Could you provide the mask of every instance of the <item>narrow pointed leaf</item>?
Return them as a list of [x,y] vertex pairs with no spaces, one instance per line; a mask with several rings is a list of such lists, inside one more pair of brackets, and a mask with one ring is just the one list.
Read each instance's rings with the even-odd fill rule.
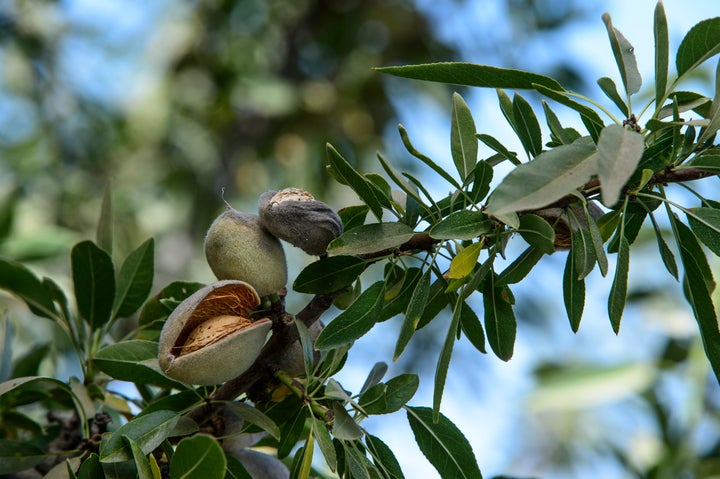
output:
[[629,111],[627,106],[624,101],[620,96],[617,90],[616,86],[614,82],[611,78],[607,77],[603,77],[599,79],[598,78],[597,82],[601,89],[626,117],[629,117]]
[[421,277],[411,296],[394,350],[393,361],[398,359],[411,339],[417,327],[419,321],[426,307],[428,301],[430,289],[430,269],[428,269]]
[[574,256],[574,264],[578,280],[582,280],[592,272],[596,263],[595,251],[593,245],[592,238],[588,230],[581,228],[572,234],[572,253]]
[[313,416],[312,419],[314,436],[319,446],[327,465],[332,471],[336,471],[337,467],[337,458],[335,449],[333,445],[332,439],[326,427],[325,423],[321,421]]
[[101,444],[100,455],[101,462],[110,463],[132,460],[132,452],[123,439],[124,434],[136,442],[144,454],[149,454],[169,436],[180,416],[175,412],[161,410],[137,417],[119,428],[110,435],[108,440]]
[[416,201],[418,205],[425,213],[429,217],[433,217],[437,214],[428,207],[422,199],[417,193],[417,189],[407,182],[390,164],[379,152],[377,156],[383,168],[391,179],[410,197]]
[[434,225],[430,230],[430,237],[437,239],[446,239],[471,240],[490,231],[492,224],[487,216],[477,211],[469,210],[461,210],[450,215]]
[[579,133],[570,128],[564,128],[560,122],[556,114],[554,113],[545,100],[542,100],[542,104],[546,118],[546,121],[552,135],[562,144],[571,144],[580,137]]
[[577,332],[580,324],[584,308],[585,300],[585,284],[584,279],[579,279],[576,273],[576,268],[574,263],[575,255],[571,250],[568,254],[563,276],[563,296],[566,312],[573,332]]
[[315,347],[320,350],[332,349],[352,342],[368,332],[377,321],[377,317],[383,305],[384,281],[378,281],[366,289],[349,308],[342,312],[325,327],[315,341]]
[[105,346],[97,351],[93,359],[97,368],[113,378],[140,384],[150,384],[165,387],[183,388],[181,384],[167,377],[161,372],[157,363],[158,346],[156,342],[143,340],[127,340]]
[[714,137],[720,127],[720,61],[718,61],[715,74],[715,90],[713,99],[708,113],[709,115],[709,124],[702,129],[697,143],[704,143],[710,138]]
[[604,127],[604,123],[598,113],[591,108],[586,106],[571,99],[565,93],[546,88],[540,85],[534,86],[538,92],[578,112],[581,116],[581,120],[587,129],[590,135],[595,142],[599,139],[600,133]]
[[333,240],[329,245],[327,249],[328,253],[335,256],[353,254],[358,255],[378,252],[397,247],[408,241],[414,234],[412,227],[402,223],[375,223],[361,226],[345,232],[339,237]]
[[507,361],[512,357],[513,353],[517,326],[515,317],[505,289],[508,286],[494,287],[494,281],[486,280],[485,288],[483,296],[484,314],[485,329],[487,333],[487,338],[493,352],[502,360]]
[[365,442],[368,450],[371,454],[374,463],[381,472],[383,479],[404,479],[404,476],[397,460],[391,449],[381,440],[375,436],[366,433],[365,438]]
[[423,407],[408,407],[405,411],[416,441],[420,449],[442,478],[467,479],[483,479],[471,446],[462,433],[448,418],[441,414],[435,415],[431,409]]
[[630,246],[626,238],[622,235],[620,242],[617,258],[615,275],[608,300],[608,312],[613,330],[616,334],[619,332],[620,324],[626,301],[627,295],[627,280],[629,269],[629,250]]
[[369,207],[378,220],[381,220],[382,214],[382,205],[375,194],[371,185],[368,180],[354,169],[340,154],[331,144],[326,145],[328,160],[330,165],[336,173],[340,175],[346,184],[352,188],[355,192]]
[[684,166],[695,168],[712,173],[716,174],[720,174],[720,155],[703,155],[694,158],[693,160],[683,165]]
[[514,164],[518,165],[522,163],[518,158],[516,153],[510,151],[495,138],[487,134],[477,134],[477,138],[481,141],[487,146],[498,153],[502,156],[507,159]]
[[690,210],[687,214],[689,224],[696,236],[701,241],[715,254],[720,256],[720,210],[712,208],[703,207]]
[[551,77],[523,71],[462,62],[447,62],[445,63],[438,63],[376,68],[379,72],[396,76],[420,80],[479,87],[517,89],[533,89],[535,85],[541,85],[552,90],[563,91],[563,86]]
[[79,312],[83,319],[90,325],[92,329],[96,329],[109,321],[113,304],[115,291],[115,280],[112,260],[108,254],[90,241],[84,241],[74,246],[71,253],[72,273],[76,299]]
[[131,451],[138,475],[138,479],[153,479],[153,473],[147,456],[142,451],[137,443],[133,439],[126,435],[121,436]]
[[679,279],[677,264],[674,255],[667,244],[662,235],[662,233],[653,216],[651,214],[652,223],[658,245],[659,251],[664,265],[667,270],[675,279]]
[[472,272],[478,260],[480,252],[482,248],[482,243],[478,242],[470,245],[461,250],[453,259],[450,264],[450,267],[445,276],[450,279],[458,279],[463,278]]
[[487,353],[485,345],[486,340],[483,327],[478,317],[471,307],[465,302],[462,307],[460,325],[462,332],[475,348],[483,354]]
[[532,157],[539,155],[542,150],[542,143],[541,130],[536,116],[530,104],[520,95],[516,93],[513,98],[513,114],[518,136],[526,151]]
[[434,381],[433,404],[433,419],[437,420],[444,391],[447,375],[461,317],[462,306],[464,302],[462,297],[458,297],[453,311],[453,315],[449,325],[436,367]]
[[540,154],[534,161],[523,164],[512,170],[497,187],[490,196],[487,205],[487,213],[494,215],[501,215],[526,210],[534,210],[547,205],[565,196],[586,183],[597,170],[594,145],[586,139],[581,139],[569,145],[563,145]]
[[500,273],[496,282],[497,286],[508,284],[513,284],[518,283],[524,279],[538,262],[545,254],[543,251],[533,246],[530,246],[504,270]]
[[669,58],[669,40],[667,20],[662,2],[660,0],[656,5],[654,16],[654,30],[655,62],[655,99],[656,109],[661,108],[667,85]]
[[105,190],[101,207],[101,212],[96,232],[96,238],[98,246],[110,254],[112,254],[113,240],[113,221],[111,188],[109,183]]
[[676,56],[676,66],[679,77],[692,70],[708,59],[720,52],[720,17],[714,17],[700,22],[691,28],[682,41],[678,49]]
[[487,161],[483,160],[478,162],[475,168],[473,182],[473,186],[471,194],[471,198],[476,204],[481,202],[486,197],[489,192],[493,176],[493,168],[489,165]]
[[595,257],[602,276],[606,275],[608,271],[608,260],[605,251],[602,236],[598,226],[594,218],[588,213],[586,213],[586,219],[588,223],[588,231],[589,231]]
[[467,105],[463,99],[459,94],[453,93],[453,105],[451,113],[451,151],[453,160],[461,179],[463,182],[473,170],[477,161],[477,151],[478,149],[475,124],[471,113]]
[[421,153],[414,147],[404,126],[400,124],[398,127],[403,144],[409,153],[421,161],[432,169],[436,173],[457,189],[461,188],[460,184],[446,171],[427,156]]
[[641,78],[634,53],[634,48],[630,43],[618,30],[613,27],[611,18],[609,14],[605,13],[603,17],[607,30],[613,53],[627,94],[631,95],[638,92],[642,84]]
[[295,280],[293,286],[294,290],[299,292],[316,294],[329,293],[337,291],[351,285],[363,271],[365,268],[365,261],[355,256],[341,255],[321,259],[309,265],[302,270]]
[[274,421],[258,409],[243,402],[231,402],[226,405],[232,412],[244,421],[259,427],[269,434],[269,435],[277,440],[280,440],[280,430]]
[[58,319],[58,312],[46,287],[40,279],[22,264],[11,260],[0,257],[0,287],[23,300],[34,314],[51,319]]
[[126,258],[120,270],[118,277],[112,317],[128,317],[135,313],[146,300],[152,287],[154,272],[154,241],[152,238],[146,241]]
[[601,135],[597,146],[598,172],[602,190],[601,198],[604,205],[610,207],[616,203],[620,195],[622,189],[635,171],[644,151],[644,141],[643,136],[622,126],[613,124],[605,128]]

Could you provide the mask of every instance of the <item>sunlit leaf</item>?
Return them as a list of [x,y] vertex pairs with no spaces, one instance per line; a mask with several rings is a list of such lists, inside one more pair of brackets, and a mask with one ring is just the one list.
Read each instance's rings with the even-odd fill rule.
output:
[[667,85],[669,58],[669,42],[667,21],[664,8],[662,2],[657,2],[654,13],[654,28],[655,74],[655,98],[656,108],[661,108]]
[[559,144],[571,144],[579,138],[580,138],[580,134],[575,130],[571,128],[564,128],[560,122],[556,114],[554,113],[545,100],[542,100],[542,104],[546,118],[546,120],[552,136],[559,143],[553,146],[559,146]]
[[597,170],[596,158],[594,144],[586,139],[581,139],[571,144],[560,146],[539,155],[535,160],[518,166],[510,172],[490,195],[486,210],[488,214],[499,215],[526,210],[534,210],[546,206],[570,193],[585,184]]
[[488,217],[481,212],[470,210],[461,210],[450,215],[434,225],[430,230],[430,237],[437,239],[447,239],[470,240],[490,231],[492,224]]
[[622,188],[633,174],[643,154],[644,148],[644,141],[643,136],[636,132],[619,125],[613,124],[603,130],[597,146],[598,172],[602,190],[601,198],[604,205],[610,207],[616,203],[620,195]]
[[206,434],[197,434],[193,436],[185,438],[179,442],[170,462],[170,479],[225,479],[227,461],[221,446],[215,438]]
[[89,324],[92,329],[96,329],[109,321],[113,304],[115,291],[115,284],[114,269],[111,257],[91,241],[84,241],[74,246],[71,253],[72,273],[76,299],[79,312],[83,319]]
[[185,388],[181,384],[170,379],[161,372],[157,361],[158,349],[158,344],[152,341],[138,340],[126,340],[106,346],[98,350],[94,358],[94,362],[98,369],[116,379],[142,384],[151,384],[166,387]]
[[693,26],[683,39],[676,53],[676,65],[678,76],[682,76],[716,54],[720,52],[720,17],[715,17],[710,19],[704,20]]
[[697,143],[704,143],[708,140],[714,137],[720,127],[720,60],[716,66],[715,77],[715,90],[709,113],[709,123],[702,129]]
[[581,116],[581,120],[587,129],[594,142],[598,140],[600,133],[604,127],[604,123],[598,113],[589,107],[573,100],[566,93],[546,88],[540,85],[535,85],[536,90],[542,94],[578,112]]
[[327,324],[315,341],[315,347],[321,350],[332,349],[352,342],[362,336],[370,330],[377,320],[377,315],[382,307],[384,290],[385,285],[383,281],[378,281],[366,289],[349,308],[344,311]]
[[469,108],[463,99],[458,93],[453,93],[453,104],[451,114],[451,151],[453,160],[462,181],[473,171],[476,163],[478,147],[476,136],[476,130],[473,118]]
[[476,242],[462,249],[452,260],[448,271],[445,276],[450,279],[456,279],[463,278],[472,272],[477,263],[482,246],[482,242]]
[[554,79],[546,76],[523,71],[462,62],[449,62],[445,63],[438,63],[376,68],[379,72],[401,77],[427,81],[480,87],[518,89],[533,89],[535,85],[541,85],[553,90],[561,91],[565,89]]
[[638,92],[642,84],[641,78],[634,53],[634,48],[626,38],[612,25],[612,21],[609,14],[605,13],[602,18],[606,26],[614,57],[620,73],[623,84],[628,95],[631,95]]
[[617,90],[617,88],[614,82],[611,78],[607,77],[602,77],[596,81],[602,90],[606,95],[618,108],[622,112],[625,117],[629,117],[629,111],[627,106],[624,101],[620,96]]
[[516,154],[516,153],[510,151],[495,138],[487,134],[477,134],[477,138],[481,141],[486,145],[511,162],[516,165],[522,164],[521,163]]
[[406,407],[407,416],[417,444],[425,456],[443,478],[472,479],[482,479],[471,445],[459,429],[448,418],[441,414],[435,415],[431,409],[422,407]]
[[489,165],[487,161],[481,160],[476,164],[474,172],[473,182],[473,186],[471,194],[472,200],[476,203],[478,203],[486,197],[490,189],[493,176],[493,168]]
[[408,241],[414,234],[413,229],[408,225],[401,223],[375,223],[361,226],[345,232],[339,237],[332,241],[327,248],[328,253],[334,256],[352,254],[358,255],[379,252],[397,247]]

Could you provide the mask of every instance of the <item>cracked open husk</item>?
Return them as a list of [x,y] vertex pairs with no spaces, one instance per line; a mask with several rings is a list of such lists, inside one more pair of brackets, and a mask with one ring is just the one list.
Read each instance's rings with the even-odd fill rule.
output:
[[251,314],[261,301],[255,289],[247,283],[235,280],[224,280],[204,287],[180,303],[166,321],[160,336],[158,361],[161,368],[169,377],[188,384],[209,385],[222,383],[240,375],[254,363],[265,343],[272,324],[269,318],[253,319]]

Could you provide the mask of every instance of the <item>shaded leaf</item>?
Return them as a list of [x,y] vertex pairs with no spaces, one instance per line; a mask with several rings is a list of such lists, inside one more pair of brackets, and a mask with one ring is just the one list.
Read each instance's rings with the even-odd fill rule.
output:
[[704,20],[693,26],[683,39],[676,53],[676,66],[679,77],[692,70],[711,57],[720,52],[720,17]]
[[559,143],[552,146],[559,146],[559,144],[570,144],[580,138],[580,134],[576,131],[570,128],[563,128],[556,114],[554,113],[545,100],[542,100],[542,104],[546,118],[546,120],[552,136]]
[[601,198],[604,205],[611,207],[617,202],[623,187],[636,170],[644,151],[644,141],[643,136],[636,132],[619,125],[612,124],[603,130],[597,146],[598,174],[601,184]]
[[137,417],[119,428],[115,431],[106,435],[100,449],[100,461],[104,463],[111,463],[132,460],[132,453],[122,437],[127,436],[136,442],[144,454],[148,454],[161,444],[170,434],[177,423],[179,416],[177,412],[161,410]]
[[158,321],[165,320],[178,304],[205,285],[197,282],[176,281],[171,283],[164,287],[161,291],[146,302],[141,311],[139,317],[139,324],[143,326]]
[[460,325],[462,332],[477,350],[484,354],[486,353],[485,342],[485,334],[481,322],[471,307],[465,302],[462,307]]
[[358,255],[374,253],[398,247],[413,237],[414,233],[412,227],[402,223],[375,223],[361,226],[345,232],[329,244],[327,249],[328,253],[335,256],[340,255],[354,254]]
[[701,241],[715,254],[720,256],[720,210],[712,208],[703,207],[692,209],[686,212],[689,224],[696,236]]
[[472,115],[467,105],[463,99],[458,93],[453,93],[453,104],[451,114],[451,151],[453,160],[461,179],[463,182],[473,170],[477,161],[477,152],[478,148],[476,136],[476,129]]
[[134,462],[138,473],[138,479],[153,479],[153,472],[147,456],[142,451],[137,443],[131,438],[124,434],[122,438],[130,449],[132,453]]
[[10,292],[23,300],[34,314],[51,319],[57,319],[58,313],[50,295],[41,281],[28,269],[20,263],[3,258],[0,258],[0,288]]
[[428,301],[430,290],[430,269],[428,269],[420,278],[413,292],[407,307],[399,335],[394,350],[393,361],[397,361],[412,337],[417,327],[419,321],[426,307]]
[[185,438],[179,442],[170,462],[170,479],[225,479],[227,461],[222,448],[215,438],[206,434],[197,434],[193,436]]
[[347,441],[359,439],[363,436],[363,431],[352,418],[341,404],[336,401],[333,404],[334,420],[332,433],[335,438]]
[[512,357],[513,353],[517,326],[515,317],[506,290],[507,286],[496,287],[493,281],[487,279],[483,293],[484,320],[488,341],[494,353],[502,360],[507,361]]
[[473,182],[473,186],[471,194],[472,200],[476,203],[478,203],[484,199],[488,194],[493,176],[493,168],[486,161],[482,160],[475,165]]
[[8,439],[0,438],[0,474],[9,474],[24,471],[32,468],[38,464],[52,456],[43,452],[41,449],[25,441],[16,441]]
[[720,174],[720,155],[702,155],[696,157],[688,163],[683,165],[689,168],[696,168],[701,170],[710,172],[716,174]]
[[249,405],[243,402],[232,402],[227,404],[232,412],[244,421],[259,427],[269,434],[269,435],[277,440],[280,440],[280,430],[274,421],[256,408]]
[[381,381],[388,369],[387,363],[383,362],[376,362],[367,377],[360,390],[360,395],[366,391],[371,387],[375,386]]
[[[448,418],[441,414],[436,416],[431,409],[422,407],[408,407],[405,411],[416,441],[420,449],[442,478],[447,479],[481,479],[482,477],[470,444],[462,433]],[[437,417],[437,422],[433,419]]]
[[363,225],[370,208],[366,205],[356,205],[342,208],[337,212],[343,224],[343,229],[346,231]]
[[113,317],[129,317],[146,301],[152,287],[154,272],[154,240],[150,238],[128,256],[123,263],[118,276],[113,309]]
[[650,216],[658,245],[659,251],[664,265],[667,270],[675,279],[679,278],[677,265],[673,254],[663,237],[660,229],[652,214]]
[[583,279],[593,271],[597,258],[596,259],[592,238],[588,230],[581,228],[572,233],[572,253],[574,256],[574,263],[578,279]]
[[578,112],[581,116],[581,120],[587,129],[594,142],[597,142],[601,132],[604,127],[604,123],[598,113],[591,108],[583,104],[577,102],[568,97],[565,93],[546,88],[540,85],[535,85],[536,90],[542,94]]
[[535,85],[541,85],[553,90],[561,91],[565,89],[557,81],[550,77],[523,71],[462,62],[449,62],[445,63],[437,63],[375,68],[379,72],[412,79],[470,86],[496,88],[519,89],[533,89]]
[[72,273],[76,299],[79,312],[83,319],[89,324],[92,329],[96,329],[103,325],[110,320],[115,291],[114,267],[110,256],[91,241],[83,241],[73,247],[71,254]]
[[612,79],[608,77],[602,77],[596,81],[601,89],[606,95],[618,108],[623,114],[627,118],[630,114],[627,106],[617,91],[616,85]]
[[155,341],[135,340],[127,340],[106,346],[97,351],[94,361],[96,367],[113,378],[140,384],[151,384],[163,387],[186,389],[183,385],[169,378],[162,373],[157,362],[158,350],[158,345]]
[[[568,253],[563,276],[563,296],[566,312],[573,332],[577,332],[580,324],[584,308],[585,300],[585,284],[584,279],[578,277],[576,271],[574,250]],[[579,241],[579,235],[574,235],[573,242]]]
[[318,294],[335,292],[352,284],[365,268],[365,261],[355,256],[342,255],[324,258],[314,262],[303,269],[296,278],[293,284],[293,288],[296,292]]
[[113,240],[113,225],[112,202],[111,186],[109,182],[105,189],[102,202],[100,215],[96,232],[96,240],[98,246],[110,254],[112,254]]
[[303,407],[295,414],[290,417],[280,428],[281,434],[277,450],[277,456],[281,459],[287,457],[300,439],[303,432],[306,419],[308,416],[308,409]]
[[490,195],[486,211],[495,216],[526,210],[535,210],[556,201],[585,184],[596,171],[596,158],[594,145],[586,139],[581,139],[569,145],[563,145],[542,153],[533,161],[520,165],[510,172]]
[[452,318],[449,325],[436,367],[434,380],[433,401],[433,417],[436,421],[440,413],[440,407],[448,372],[450,362],[460,323],[462,307],[464,300],[459,295],[454,306]]
[[610,292],[608,300],[608,312],[613,330],[616,334],[619,332],[620,324],[627,297],[627,280],[629,269],[629,250],[630,246],[626,238],[622,235],[620,242],[617,258],[615,275]]
[[335,449],[332,442],[332,439],[324,423],[313,416],[312,420],[314,436],[318,444],[328,466],[333,471],[337,471],[337,459]]
[[530,245],[547,254],[551,254],[555,248],[554,244],[555,234],[553,227],[543,218],[534,214],[527,214],[520,217],[520,228],[517,230],[520,234]]
[[544,252],[535,247],[531,246],[522,253],[504,270],[500,273],[495,284],[498,286],[518,283],[523,280],[532,269],[545,254]]
[[349,308],[341,313],[325,327],[315,341],[315,347],[320,350],[332,349],[352,342],[362,336],[370,330],[377,320],[377,315],[382,307],[385,285],[383,281],[378,281],[366,289]]
[[405,479],[399,464],[392,451],[385,443],[375,436],[366,433],[365,438],[365,444],[373,459],[373,461],[382,476],[383,479]]

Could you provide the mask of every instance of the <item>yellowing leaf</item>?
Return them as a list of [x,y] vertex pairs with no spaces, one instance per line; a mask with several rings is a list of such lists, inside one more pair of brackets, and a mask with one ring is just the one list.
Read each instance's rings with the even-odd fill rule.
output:
[[471,273],[478,260],[482,244],[478,242],[470,245],[459,252],[451,262],[449,270],[444,277],[451,279],[457,279],[462,278]]

